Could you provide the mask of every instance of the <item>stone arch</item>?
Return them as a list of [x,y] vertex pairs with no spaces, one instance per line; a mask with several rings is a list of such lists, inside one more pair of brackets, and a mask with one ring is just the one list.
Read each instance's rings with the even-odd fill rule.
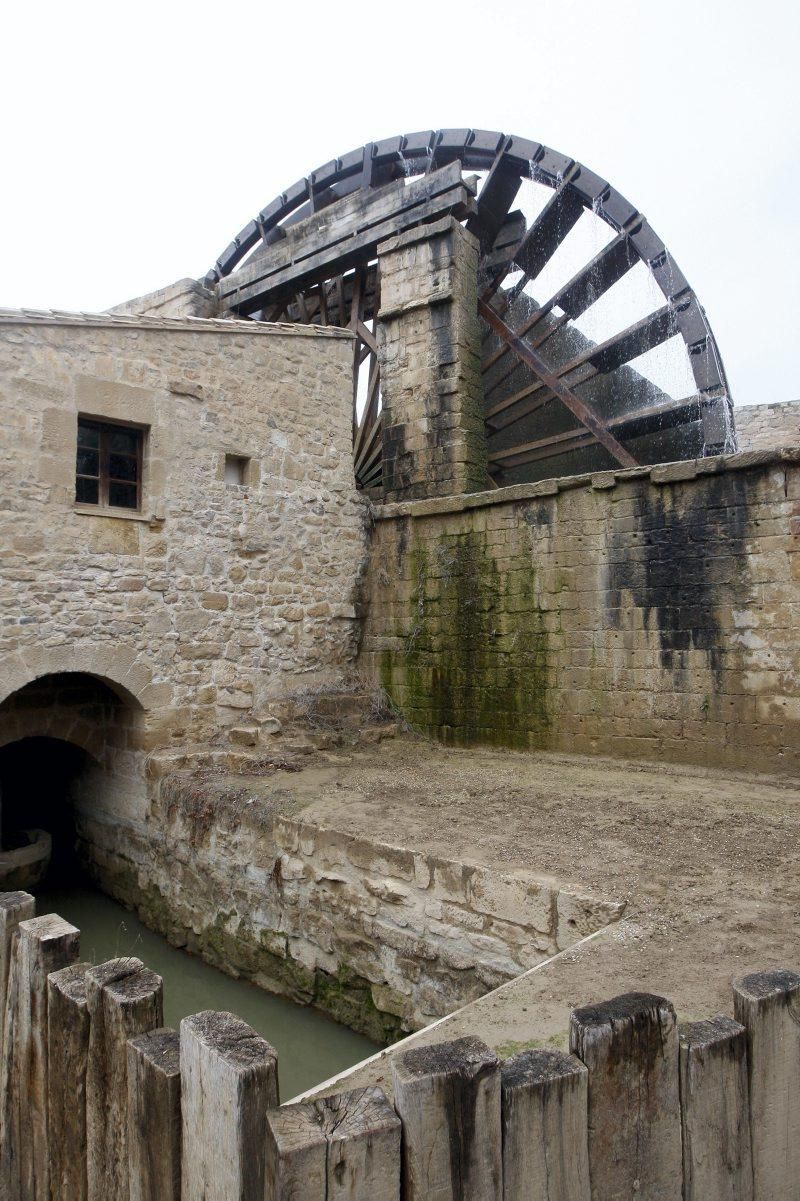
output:
[[86,639],[55,647],[33,647],[4,658],[0,672],[0,705],[22,688],[46,676],[66,674],[81,674],[95,678],[111,688],[125,702],[134,703],[146,712],[167,707],[170,703],[172,691],[167,683],[154,683],[152,668],[135,649],[106,642],[100,643]]
[[[138,821],[144,817],[147,793],[146,770],[148,733],[147,683],[140,684],[137,696],[130,684],[135,683],[129,671],[123,679],[111,679],[97,670],[99,665],[92,663],[89,670],[37,672],[35,664],[27,664],[27,681],[9,693],[6,681],[0,706],[0,753],[16,744],[48,739],[75,747],[86,756],[86,767],[81,776],[74,806],[79,825],[126,819]],[[30,759],[31,779],[41,774],[34,754]],[[60,665],[79,664],[81,659],[60,658]]]

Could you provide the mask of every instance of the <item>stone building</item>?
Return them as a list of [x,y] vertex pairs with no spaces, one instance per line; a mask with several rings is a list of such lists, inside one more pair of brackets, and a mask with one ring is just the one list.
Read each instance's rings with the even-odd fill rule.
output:
[[3,619],[0,641],[0,747],[12,745],[17,776],[67,745],[81,749],[81,804],[95,820],[143,823],[146,810],[146,760],[159,750],[258,742],[278,725],[270,706],[286,693],[335,681],[354,660],[357,644],[354,601],[365,553],[365,510],[354,486],[350,441],[352,338],[342,330],[167,317],[77,316],[5,312],[0,315],[0,369],[3,415],[0,585]]

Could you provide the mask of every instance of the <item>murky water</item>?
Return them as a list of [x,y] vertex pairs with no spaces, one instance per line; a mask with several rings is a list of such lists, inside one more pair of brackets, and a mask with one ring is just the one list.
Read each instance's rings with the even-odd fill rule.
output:
[[47,890],[37,893],[37,913],[55,912],[81,929],[81,959],[95,964],[116,956],[135,955],[164,979],[164,1024],[177,1028],[182,1017],[206,1009],[228,1010],[240,1016],[272,1043],[279,1055],[280,1099],[286,1100],[374,1053],[377,1048],[373,1042],[331,1021],[317,1011],[272,996],[246,982],[234,980],[194,956],[170,946],[165,939],[147,929],[136,916],[106,896],[86,886],[63,891]]

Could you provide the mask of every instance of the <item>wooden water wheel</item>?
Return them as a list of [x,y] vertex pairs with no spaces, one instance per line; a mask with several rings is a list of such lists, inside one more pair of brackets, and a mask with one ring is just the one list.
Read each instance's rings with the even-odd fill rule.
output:
[[682,272],[646,219],[605,180],[566,156],[530,140],[489,131],[453,129],[403,135],[367,145],[321,166],[265,206],[221,254],[205,281],[218,286],[223,309],[255,320],[309,322],[346,327],[354,333],[353,426],[355,474],[360,487],[373,488],[381,483],[380,383],[375,322],[381,301],[376,247],[392,235],[450,213],[465,222],[480,242],[479,309],[483,322],[483,372],[489,468],[495,483],[504,484],[609,467],[696,457],[735,448],[731,405],[724,370],[707,318]]

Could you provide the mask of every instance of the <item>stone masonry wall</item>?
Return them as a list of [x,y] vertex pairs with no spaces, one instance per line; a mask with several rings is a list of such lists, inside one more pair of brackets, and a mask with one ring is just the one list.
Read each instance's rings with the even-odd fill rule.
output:
[[[271,699],[297,687],[334,679],[354,660],[356,628],[353,598],[365,551],[362,504],[354,490],[350,423],[352,342],[339,331],[221,321],[35,315],[0,313],[0,407],[2,411],[0,526],[0,604],[0,702],[30,681],[54,673],[88,673],[103,679],[143,714],[142,752],[173,744],[209,744],[243,721],[257,724],[268,718]],[[144,493],[141,513],[109,512],[74,505],[77,414],[145,426]],[[242,485],[224,482],[225,454],[247,459]]]
[[109,312],[113,314],[133,316],[141,315],[174,318],[191,317],[212,318],[218,315],[218,302],[215,292],[205,287],[200,281],[190,278],[184,278],[172,284],[142,296],[137,297],[112,307]]
[[381,1042],[421,1027],[487,992],[621,916],[623,904],[562,889],[523,870],[499,871],[419,853],[352,835],[287,814],[275,816],[274,803],[262,800],[256,781],[240,781],[240,789],[215,794],[193,778],[164,778],[144,831],[122,830],[117,823],[92,824],[88,857],[105,888],[136,909],[148,925],[218,966],[301,1003],[313,1005]]
[[377,332],[383,404],[383,494],[390,500],[471,492],[487,487],[487,453],[484,426],[477,288],[478,240],[451,217],[394,238],[378,247],[381,288],[381,305]]
[[546,748],[783,772],[800,771],[800,660],[797,639],[800,607],[800,450],[746,454],[522,485],[476,496],[376,507],[360,664],[382,683],[411,724],[448,742]]
[[771,404],[744,406],[736,406],[734,411],[738,446],[741,451],[773,449],[777,447],[800,445],[800,401],[789,401]]

